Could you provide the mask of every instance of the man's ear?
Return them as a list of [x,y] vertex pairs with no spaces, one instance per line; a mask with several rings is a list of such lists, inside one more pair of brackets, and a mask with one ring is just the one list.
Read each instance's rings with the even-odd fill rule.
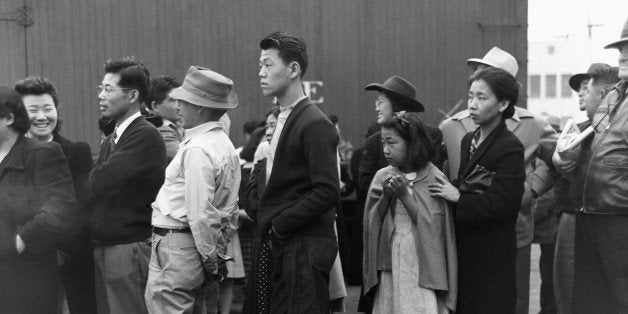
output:
[[139,91],[137,89],[132,89],[130,94],[129,92],[130,97],[129,100],[129,102],[132,104],[138,102],[139,96]]
[[290,73],[290,78],[293,79],[300,77],[301,71],[300,65],[298,62],[294,61],[293,61],[289,63]]

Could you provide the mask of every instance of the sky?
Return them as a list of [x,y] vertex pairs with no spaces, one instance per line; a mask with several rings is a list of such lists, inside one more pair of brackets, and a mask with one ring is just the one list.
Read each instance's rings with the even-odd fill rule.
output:
[[[594,58],[600,61],[613,62],[608,64],[616,64],[618,55],[616,50],[612,49],[608,50],[603,49],[603,46],[618,39],[625,21],[628,17],[628,0],[591,0],[587,1],[581,0],[528,0],[528,41],[535,41],[590,41],[593,52]],[[592,27],[590,40],[588,34],[588,24],[598,25]]]

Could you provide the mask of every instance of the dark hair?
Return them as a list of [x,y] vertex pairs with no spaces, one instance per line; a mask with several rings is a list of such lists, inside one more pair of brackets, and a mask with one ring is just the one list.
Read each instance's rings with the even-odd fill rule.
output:
[[305,75],[308,65],[308,58],[306,48],[306,44],[303,39],[292,34],[281,31],[277,31],[270,34],[261,40],[259,45],[262,50],[273,49],[277,49],[279,57],[281,58],[286,65],[293,61],[299,64],[301,71],[300,75],[301,79]]
[[268,117],[268,116],[272,115],[276,118],[277,118],[281,111],[279,107],[280,106],[276,106],[272,108],[268,111],[265,116],[265,121]]
[[138,100],[139,104],[144,102],[148,93],[150,85],[150,75],[147,67],[133,57],[126,57],[121,60],[107,60],[105,64],[105,72],[108,73],[118,74],[120,78],[118,85],[123,88],[137,89],[139,93]]
[[614,85],[620,81],[618,74],[618,67],[601,67],[593,70],[590,74],[590,79],[592,80],[592,84],[610,85]]
[[58,108],[59,104],[58,96],[55,88],[51,81],[45,78],[40,77],[36,76],[37,77],[29,77],[21,80],[17,82],[14,88],[16,92],[20,94],[22,97],[26,95],[34,95],[39,96],[44,94],[48,94],[52,97],[54,105]]
[[23,104],[22,97],[14,90],[7,87],[0,87],[0,118],[7,118],[12,114],[14,121],[9,127],[21,135],[22,135],[28,131],[30,127],[30,120],[27,112]]
[[252,132],[250,138],[245,144],[241,152],[240,153],[240,157],[248,162],[252,162],[254,159],[254,154],[265,135],[265,127],[259,127]]
[[246,121],[243,125],[243,133],[246,134],[252,134],[257,128],[262,127],[264,126],[265,122],[257,119],[253,119]]
[[181,86],[181,83],[175,78],[170,76],[162,75],[157,77],[150,80],[150,89],[147,96],[145,101],[146,105],[149,109],[154,110],[152,106],[152,102],[159,103],[163,102],[167,96],[169,92],[173,89]]
[[395,115],[395,118],[382,124],[382,129],[386,128],[394,130],[405,142],[407,147],[407,155],[406,160],[410,162],[410,166],[416,169],[420,169],[423,167],[435,157],[436,153],[435,145],[428,136],[418,114],[414,112],[407,112],[405,113],[399,113]]
[[513,76],[508,72],[502,69],[494,67],[489,67],[475,72],[471,76],[468,83],[470,87],[473,82],[476,81],[483,80],[490,88],[495,95],[498,101],[508,101],[509,103],[507,108],[502,113],[502,120],[505,120],[513,116],[515,111],[515,107],[517,103],[519,95],[519,85],[514,76]]
[[[53,101],[53,103],[58,112],[59,105],[59,101],[57,93],[55,88],[51,81],[42,77],[37,76],[33,77],[29,77],[21,80],[17,82],[14,88],[16,92],[17,92],[23,97],[27,95],[33,95],[38,96],[46,94],[50,95]],[[53,134],[58,134],[61,128],[62,122],[61,118],[57,118],[57,123],[54,130],[53,129]]]

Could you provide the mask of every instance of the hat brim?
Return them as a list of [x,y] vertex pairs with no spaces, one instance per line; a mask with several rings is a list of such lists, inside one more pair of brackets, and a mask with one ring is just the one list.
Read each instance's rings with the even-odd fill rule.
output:
[[487,65],[493,67],[499,67],[489,62],[484,61],[483,59],[476,58],[472,58],[467,60],[467,64],[468,66],[472,66],[474,64],[480,64]]
[[628,37],[622,37],[624,38],[620,38],[619,40],[605,46],[604,49],[617,48],[623,44],[628,42]]
[[378,91],[382,92],[384,91],[395,95],[401,97],[408,101],[403,104],[400,104],[403,110],[411,112],[422,112],[426,110],[423,104],[417,100],[406,96],[406,95],[401,94],[386,88],[386,87],[379,83],[373,83],[366,86],[364,90],[371,91]]
[[227,102],[218,102],[210,100],[190,92],[182,87],[178,87],[170,92],[169,95],[172,99],[182,100],[198,106],[211,108],[218,109],[233,109],[237,107],[238,103],[238,99],[237,94],[233,91],[231,91]]
[[581,83],[585,80],[590,79],[590,74],[586,73],[581,73],[570,76],[569,81],[568,80],[569,85],[575,92],[579,92]]

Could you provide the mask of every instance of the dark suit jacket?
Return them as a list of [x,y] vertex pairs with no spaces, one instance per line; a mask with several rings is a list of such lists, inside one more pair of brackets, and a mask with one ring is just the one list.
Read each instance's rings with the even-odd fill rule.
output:
[[516,222],[524,191],[525,172],[524,155],[524,148],[518,138],[509,131],[503,122],[481,143],[474,154],[470,157],[469,152],[473,132],[467,134],[463,137],[461,147],[461,165],[459,175],[459,181],[464,179],[478,165],[493,173],[490,184],[483,193],[465,194],[461,195],[454,211],[458,257],[459,275],[458,285],[459,289],[457,311],[463,312],[510,313],[514,312],[516,300],[515,275],[515,267],[517,243],[516,238]]
[[[78,142],[71,141],[58,134],[54,134],[53,141],[60,145],[68,162],[73,181],[78,204],[83,204],[87,194],[86,185],[88,176],[93,167],[93,163],[90,146],[84,142]],[[82,210],[86,210],[85,208],[81,208]]]
[[165,178],[166,153],[164,141],[158,130],[142,116],[132,122],[125,131],[112,151],[110,144],[111,133],[102,143],[99,157],[89,176],[87,185],[89,201],[92,207],[92,236],[97,244],[106,245],[111,245],[136,242],[147,239],[151,234],[151,216],[152,210],[150,205],[154,200]]
[[337,153],[338,135],[336,129],[320,110],[305,99],[294,108],[286,121],[279,139],[272,170],[267,186],[265,186],[265,160],[258,164],[252,174],[246,193],[247,197],[246,208],[248,215],[257,221],[259,234],[264,235],[273,226],[280,235],[291,235],[295,234],[328,237],[335,237],[333,226],[335,210],[340,201],[339,182],[337,166]]

